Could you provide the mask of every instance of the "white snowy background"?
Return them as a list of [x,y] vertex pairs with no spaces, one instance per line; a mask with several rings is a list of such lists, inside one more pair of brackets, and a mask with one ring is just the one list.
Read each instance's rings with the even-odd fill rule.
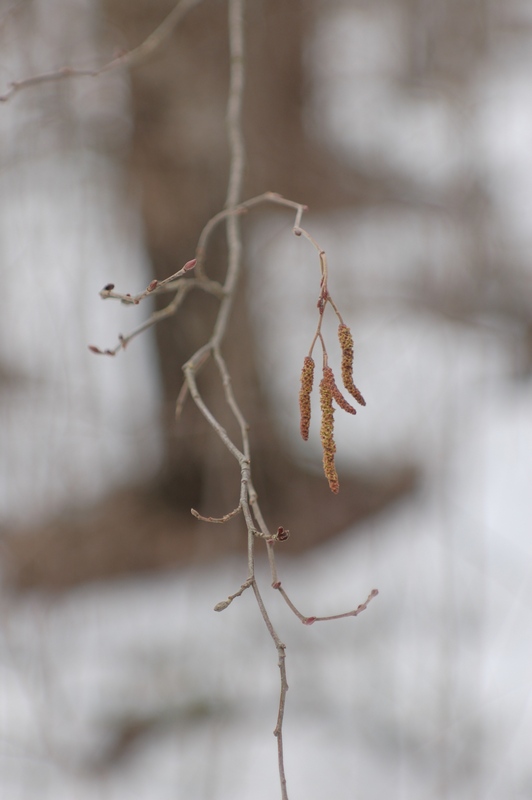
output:
[[[506,4],[529,35],[517,53],[513,38],[499,38],[491,59],[472,76],[467,120],[434,92],[411,96],[396,91],[391,78],[405,56],[400,12],[353,2],[323,21],[309,54],[316,85],[308,119],[345,159],[364,157],[370,171],[385,162],[423,188],[427,207],[398,206],[307,218],[305,223],[329,255],[332,294],[339,297],[356,339],[357,378],[369,404],[354,420],[337,414],[340,474],[351,465],[389,466],[407,460],[423,466],[423,482],[414,496],[314,552],[279,566],[283,583],[305,614],[327,614],[353,608],[376,586],[381,593],[360,617],[304,628],[262,581],[274,622],[288,648],[288,699],[285,729],[286,765],[290,798],[348,800],[522,800],[532,797],[532,381],[519,376],[525,346],[518,326],[498,314],[455,319],[415,301],[418,287],[468,288],[466,268],[476,232],[442,212],[441,198],[463,180],[483,180],[495,212],[490,245],[521,270],[523,302],[532,301],[530,250],[532,235],[532,16],[528,2]],[[5,800],[144,800],[264,800],[279,797],[274,729],[278,694],[277,656],[249,592],[220,615],[211,610],[245,578],[246,565],[233,558],[214,567],[83,587],[57,597],[36,594],[17,601],[5,593],[0,610],[0,799]],[[2,285],[1,366],[10,379],[0,399],[0,513],[2,523],[38,518],[68,505],[89,501],[157,466],[159,443],[144,421],[156,413],[158,398],[149,335],[114,361],[90,356],[86,343],[108,346],[136,312],[98,300],[103,283],[146,285],[147,271],[136,204],[123,208],[120,166],[94,138],[100,125],[117,146],[127,139],[127,85],[117,76],[106,78],[107,104],[89,82],[68,85],[80,129],[66,145],[36,88],[0,107],[0,245]],[[275,214],[259,223],[251,236],[263,355],[283,429],[301,454],[321,459],[315,434],[305,449],[296,441],[298,373],[314,327],[317,263],[312,247],[290,235],[290,223]],[[0,77],[4,83],[40,65],[19,59],[20,44],[14,33],[2,52]],[[91,5],[72,2],[61,24],[71,37],[79,18],[77,54]],[[108,759],[126,727],[138,732],[131,746],[111,765]],[[42,1],[41,35],[51,43],[57,32]]]

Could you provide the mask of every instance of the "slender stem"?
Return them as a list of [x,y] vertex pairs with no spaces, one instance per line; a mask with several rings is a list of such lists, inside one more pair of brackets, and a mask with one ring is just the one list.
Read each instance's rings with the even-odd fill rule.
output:
[[81,69],[68,66],[64,66],[57,70],[32,76],[28,78],[11,82],[7,91],[0,96],[0,102],[4,102],[10,99],[15,93],[28,87],[75,77],[95,77],[119,67],[131,67],[135,66],[143,61],[167,40],[177,25],[194,6],[198,5],[201,0],[179,0],[172,10],[154,31],[139,46],[119,55],[103,65],[92,69]]
[[229,43],[231,64],[230,69],[230,82],[226,121],[231,157],[231,163],[226,202],[226,208],[233,209],[240,203],[245,157],[244,137],[241,125],[244,82],[244,0],[229,0]]
[[278,664],[280,672],[280,693],[277,722],[274,730],[274,734],[277,739],[278,753],[278,765],[281,788],[281,796],[282,800],[288,800],[287,787],[284,762],[283,729],[284,715],[286,700],[286,694],[289,688],[287,680],[286,669],[286,653],[285,655],[286,646],[283,644],[275,630],[268,614],[256,582],[254,579],[252,587],[263,619],[277,650],[279,659]]

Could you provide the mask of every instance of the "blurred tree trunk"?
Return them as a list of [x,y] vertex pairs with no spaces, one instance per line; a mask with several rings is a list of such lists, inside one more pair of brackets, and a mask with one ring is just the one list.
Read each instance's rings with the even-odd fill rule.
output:
[[[201,227],[224,206],[229,164],[225,128],[225,109],[228,87],[227,1],[206,0],[188,13],[164,47],[132,71],[131,82],[134,134],[128,162],[133,189],[140,187],[146,240],[155,276],[162,280],[193,257]],[[175,401],[183,380],[181,367],[193,352],[210,338],[218,302],[198,292],[191,294],[177,316],[160,324],[156,331],[164,396],[164,419],[167,447],[162,475],[149,487],[103,506],[88,520],[69,524],[62,557],[72,561],[66,580],[81,580],[96,557],[94,530],[105,530],[107,556],[96,570],[100,574],[171,563],[193,553],[198,557],[223,551],[243,538],[238,521],[222,529],[199,525],[190,515],[191,506],[206,515],[221,516],[238,505],[239,469],[189,399],[177,427],[174,420]],[[247,61],[244,122],[247,152],[245,198],[270,190],[322,210],[385,198],[389,188],[351,171],[306,137],[304,122],[305,80],[302,49],[313,21],[311,4],[302,0],[250,0],[246,9]],[[375,511],[412,485],[412,470],[406,469],[390,476],[343,478],[340,496],[332,496],[322,475],[309,475],[293,459],[280,438],[262,389],[252,341],[261,334],[251,326],[243,281],[224,347],[232,375],[234,389],[251,429],[252,470],[264,513],[273,529],[280,524],[293,530],[287,549],[306,547],[347,527],[353,521]],[[135,46],[153,31],[175,4],[169,0],[104,0],[104,11],[114,39],[121,37],[124,49]],[[199,379],[208,407],[232,429],[216,370],[206,368]],[[224,279],[225,247],[221,233],[208,252],[207,271],[213,278]],[[26,570],[26,583],[33,583],[47,560],[45,546]],[[50,561],[51,581],[62,582],[59,572]]]
[[[131,159],[132,179],[141,186],[147,242],[156,278],[163,279],[193,256],[197,237],[206,221],[224,205],[228,173],[228,154],[224,122],[228,85],[227,2],[211,1],[201,3],[187,15],[164,50],[132,73],[134,132]],[[277,0],[264,3],[253,0],[246,5],[247,73],[244,120],[247,148],[246,198],[271,189],[319,210],[375,196],[380,189],[357,176],[334,164],[330,155],[310,143],[304,132],[305,77],[303,73],[303,49],[308,28],[312,23],[312,6],[308,2]],[[253,468],[262,497],[282,509],[302,470],[286,456],[261,390],[247,305],[241,296],[225,345],[233,381],[253,435]],[[198,503],[206,514],[222,515],[237,504],[238,470],[224,467],[227,455],[190,402],[175,435],[169,435],[164,484],[171,499],[186,510]],[[216,305],[211,297],[194,296],[178,316],[157,329],[167,429],[173,433],[175,400],[182,381],[181,365],[210,337]],[[142,41],[172,8],[171,0],[138,0],[134,5],[124,0],[104,0],[108,19],[121,30],[129,45]],[[219,379],[214,369],[203,377],[205,395],[218,416],[224,413]],[[225,260],[223,245],[220,241],[209,253],[208,269],[222,279]],[[308,530],[317,512],[306,504],[296,512],[302,526]],[[303,519],[305,506],[310,517]]]

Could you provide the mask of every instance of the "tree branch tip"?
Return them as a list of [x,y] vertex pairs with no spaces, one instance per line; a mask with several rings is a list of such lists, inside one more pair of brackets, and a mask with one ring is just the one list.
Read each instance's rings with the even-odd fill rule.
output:
[[102,355],[116,356],[116,351],[108,349],[104,350],[102,350],[96,346],[92,345],[88,345],[88,347],[89,351],[95,354]]
[[191,514],[199,520],[210,523],[215,523],[222,524],[227,522],[241,512],[242,508],[240,504],[232,511],[222,517],[218,518],[212,517],[208,517],[201,515],[198,511],[191,507]]
[[220,612],[224,610],[229,606],[232,601],[232,599],[227,599],[216,604],[213,611]]
[[294,227],[293,230],[294,235],[300,237],[302,234],[302,229],[298,227]]
[[281,581],[278,580],[272,583],[272,588],[277,590],[281,588]]
[[271,539],[272,544],[276,542],[283,542],[287,541],[290,536],[290,531],[282,526],[279,526],[275,535]]
[[307,626],[309,626],[313,624],[316,620],[317,618],[314,616],[310,617],[307,617],[302,619],[303,624]]

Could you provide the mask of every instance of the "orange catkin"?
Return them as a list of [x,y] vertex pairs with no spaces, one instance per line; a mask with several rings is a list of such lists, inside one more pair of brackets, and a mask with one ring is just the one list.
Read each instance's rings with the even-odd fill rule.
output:
[[342,361],[341,365],[342,373],[342,380],[345,388],[357,401],[361,405],[365,406],[366,403],[360,391],[355,385],[353,381],[353,340],[351,332],[348,326],[342,323],[338,328],[338,336],[342,353]]
[[301,386],[299,395],[300,417],[300,429],[301,435],[304,440],[308,440],[311,415],[311,394],[313,386],[314,370],[314,361],[310,356],[306,356],[301,374]]
[[334,411],[332,403],[332,393],[331,380],[326,366],[320,386],[321,426],[320,435],[323,451],[323,465],[325,476],[327,477],[331,491],[336,494],[339,492],[339,483],[334,460],[334,455],[336,451],[336,446],[334,440]]
[[356,414],[356,409],[347,401],[338,388],[332,369],[327,365],[324,369],[324,375],[328,381],[331,389],[332,397],[339,407],[348,413],[352,414]]

